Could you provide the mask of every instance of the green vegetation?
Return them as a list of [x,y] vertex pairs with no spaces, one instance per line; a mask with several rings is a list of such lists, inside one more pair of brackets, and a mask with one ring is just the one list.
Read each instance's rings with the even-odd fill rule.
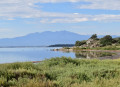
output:
[[89,49],[104,50],[120,50],[120,46],[119,48],[120,44],[120,38],[119,37],[117,38],[112,38],[112,36],[108,35],[107,35],[102,38],[97,38],[97,34],[93,34],[88,40],[78,41],[76,41],[75,46],[77,46],[72,49],[74,50]]
[[73,48],[73,51],[86,50],[120,50],[120,46],[106,46],[102,47],[96,47],[92,48],[86,47],[77,47]]
[[54,58],[47,60],[41,62],[37,64],[29,63],[21,63],[5,64],[1,64],[0,67],[0,86],[3,87],[10,87],[8,86],[15,87],[119,87],[120,85],[120,61],[118,60],[86,60],[80,59],[82,60],[77,59],[73,59],[64,57],[60,58]]
[[114,43],[116,43],[120,44],[120,37],[116,38],[113,39]]
[[53,45],[49,45],[48,47],[71,47],[75,45],[73,44],[57,44]]
[[63,47],[64,49],[68,49],[69,51],[70,47]]
[[104,46],[106,47],[102,47],[92,48],[94,50],[120,50],[120,47],[118,46]]
[[86,44],[86,41],[84,40],[82,41],[76,41],[75,46],[80,46]]
[[91,39],[97,40],[98,38],[97,39],[97,34],[93,34],[90,38]]
[[113,41],[112,37],[110,35],[106,35],[106,36],[100,39],[100,43],[103,47],[104,46],[112,45],[112,41]]

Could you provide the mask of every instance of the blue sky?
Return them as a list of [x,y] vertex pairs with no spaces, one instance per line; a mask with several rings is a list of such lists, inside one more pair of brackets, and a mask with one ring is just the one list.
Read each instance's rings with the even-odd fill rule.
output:
[[110,34],[113,35],[120,35],[120,8],[119,3],[120,5],[120,0],[1,0],[0,3],[0,38],[9,38],[21,36],[31,33],[37,32],[52,31],[60,31],[65,30],[81,34],[92,34],[96,33],[102,35]]

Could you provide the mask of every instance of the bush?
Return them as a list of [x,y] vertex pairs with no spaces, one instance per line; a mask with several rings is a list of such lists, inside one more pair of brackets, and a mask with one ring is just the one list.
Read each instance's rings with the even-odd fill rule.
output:
[[64,47],[64,49],[68,49],[69,51],[70,47]]
[[106,70],[102,69],[104,70],[93,72],[93,74],[94,76],[99,78],[102,79],[102,78],[109,79],[114,78],[120,75],[120,71],[114,70]]
[[84,41],[76,41],[75,46],[80,46],[86,44],[86,43],[85,39]]
[[90,38],[91,39],[97,40],[98,38],[97,39],[97,34],[93,34]]
[[113,41],[112,37],[110,35],[106,35],[106,36],[100,39],[100,44],[103,46],[112,45],[112,41]]
[[117,61],[111,60],[95,60],[75,59],[63,57],[59,58],[58,56],[57,58],[53,58],[46,60],[43,61],[37,64],[29,63],[21,63],[5,64],[1,64],[0,67],[0,87],[118,87],[120,83],[120,62],[118,59]]

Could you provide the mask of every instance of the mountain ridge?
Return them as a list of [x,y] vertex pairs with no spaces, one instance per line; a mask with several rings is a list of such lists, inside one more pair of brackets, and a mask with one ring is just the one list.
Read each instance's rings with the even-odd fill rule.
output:
[[91,35],[82,35],[75,33],[67,31],[58,31],[54,32],[50,31],[47,31],[43,32],[38,33],[40,32],[38,32],[29,34],[24,36],[13,38],[8,38],[0,39],[0,46],[47,46],[57,44],[73,44],[76,42],[74,41],[81,40],[88,40],[86,39],[90,38]]

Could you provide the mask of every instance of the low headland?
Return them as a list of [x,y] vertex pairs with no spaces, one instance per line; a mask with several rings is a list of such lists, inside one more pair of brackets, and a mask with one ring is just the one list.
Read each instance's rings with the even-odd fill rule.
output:
[[78,41],[76,41],[75,46],[71,47],[64,47],[60,49],[53,49],[53,51],[73,51],[71,52],[76,51],[82,51],[80,50],[85,51],[115,51],[120,52],[120,37],[116,38],[112,38],[112,36],[108,35],[107,35],[102,38],[98,38],[96,34],[93,34],[88,40]]

